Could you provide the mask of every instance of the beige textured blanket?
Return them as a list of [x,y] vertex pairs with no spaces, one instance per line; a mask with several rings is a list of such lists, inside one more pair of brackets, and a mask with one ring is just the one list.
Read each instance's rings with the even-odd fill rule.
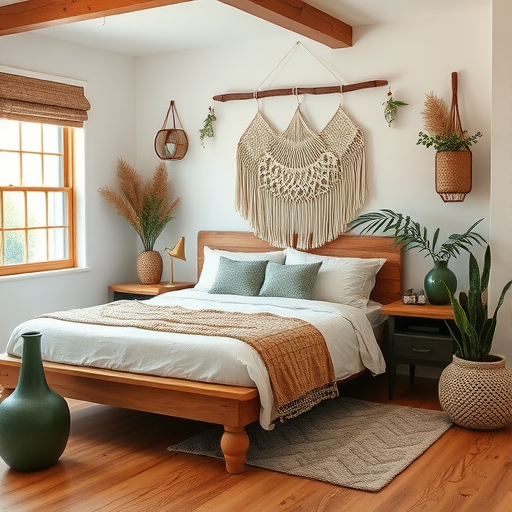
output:
[[167,306],[149,305],[142,302],[125,300],[97,306],[42,315],[44,317],[67,321],[113,326],[130,327],[176,333],[228,337],[241,340],[248,344],[258,352],[268,371],[270,383],[274,396],[276,412],[276,419],[282,420],[292,418],[310,409],[322,400],[339,396],[332,361],[323,337],[316,327],[300,319],[283,317],[269,313],[244,313],[213,310],[192,310],[177,306]]

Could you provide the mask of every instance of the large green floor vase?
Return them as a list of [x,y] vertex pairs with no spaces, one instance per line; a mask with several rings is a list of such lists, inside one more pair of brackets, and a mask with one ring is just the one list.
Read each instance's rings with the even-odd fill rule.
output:
[[45,469],[55,464],[63,453],[68,441],[70,429],[70,414],[68,405],[64,398],[50,389],[46,381],[41,354],[41,332],[27,332],[22,334],[23,342],[22,360],[18,384],[14,392],[0,404],[0,456],[10,468],[22,471],[31,471]]

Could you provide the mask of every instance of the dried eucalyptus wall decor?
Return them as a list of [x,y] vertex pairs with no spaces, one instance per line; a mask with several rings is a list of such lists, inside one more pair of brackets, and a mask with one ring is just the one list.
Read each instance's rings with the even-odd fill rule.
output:
[[200,137],[200,142],[203,148],[205,147],[204,138],[214,138],[214,133],[213,124],[216,119],[215,113],[214,109],[210,106],[209,111],[207,116],[203,122],[203,127],[199,131]]
[[387,123],[390,128],[395,119],[397,114],[400,107],[408,106],[408,103],[402,102],[404,101],[394,100],[392,94],[390,87],[387,94],[388,100],[382,104],[385,106],[384,111],[384,116]]

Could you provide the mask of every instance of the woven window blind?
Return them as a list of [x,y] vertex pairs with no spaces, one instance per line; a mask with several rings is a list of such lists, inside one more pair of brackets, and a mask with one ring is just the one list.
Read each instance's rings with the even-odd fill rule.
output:
[[34,78],[4,73],[0,73],[0,118],[22,121],[35,122],[75,127],[81,127],[88,117],[87,112],[91,107],[84,93],[83,87]]

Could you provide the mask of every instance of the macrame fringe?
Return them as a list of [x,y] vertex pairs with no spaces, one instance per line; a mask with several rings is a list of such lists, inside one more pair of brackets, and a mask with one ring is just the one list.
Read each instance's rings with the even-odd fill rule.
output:
[[357,216],[367,197],[367,184],[363,134],[350,120],[341,107],[319,135],[309,129],[297,110],[288,128],[281,135],[274,132],[258,112],[239,142],[237,154],[237,174],[235,204],[237,211],[248,221],[256,236],[278,247],[294,246],[300,249],[315,248],[333,240],[346,231],[348,222]]

